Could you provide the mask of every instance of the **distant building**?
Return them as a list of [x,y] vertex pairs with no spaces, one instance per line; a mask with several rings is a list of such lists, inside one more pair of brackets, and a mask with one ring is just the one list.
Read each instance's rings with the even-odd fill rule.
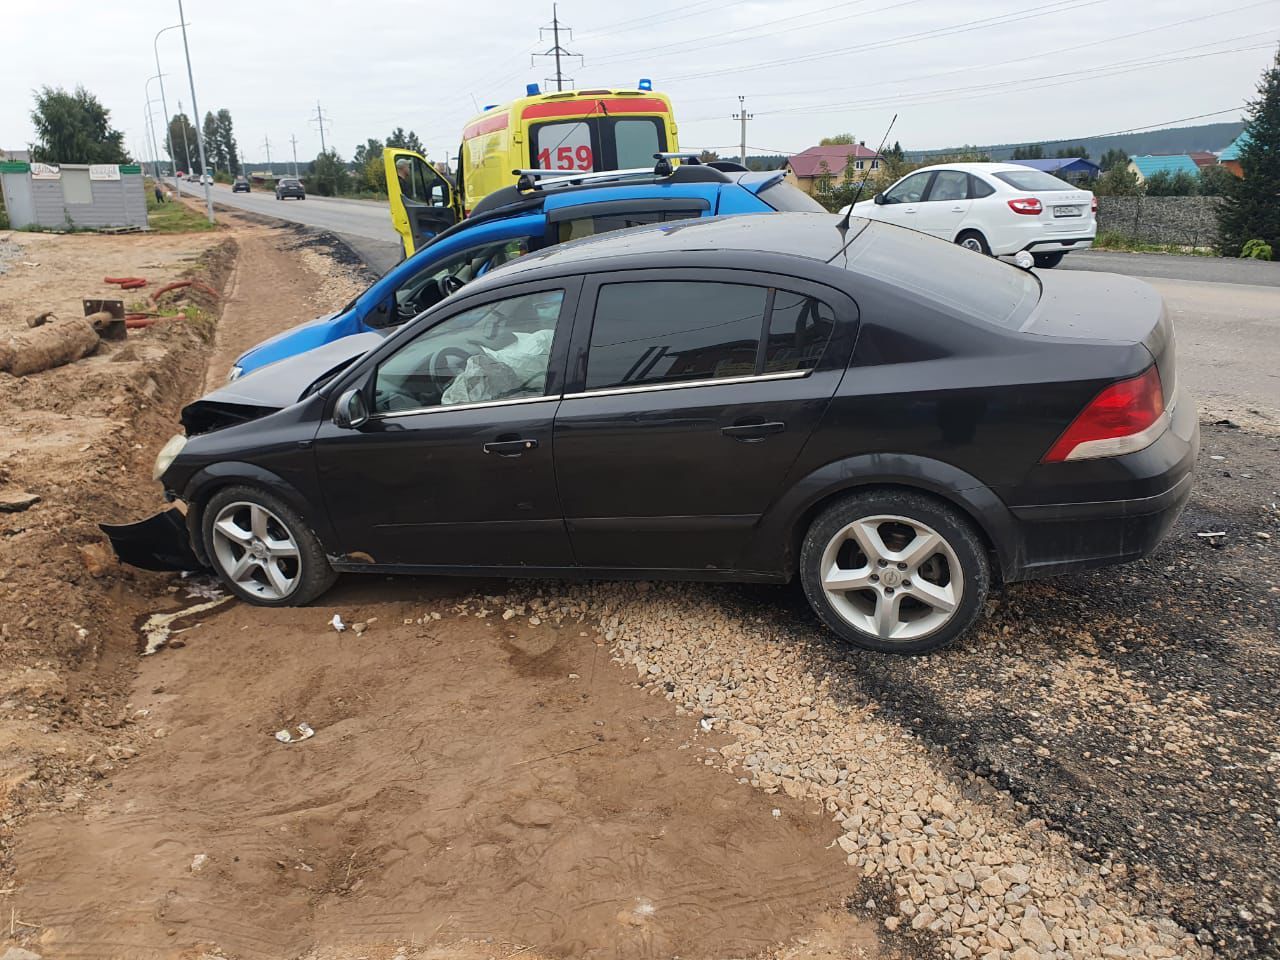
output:
[[1239,135],[1235,140],[1218,155],[1218,162],[1236,176],[1243,178],[1244,174],[1239,159],[1241,149],[1249,142],[1247,129]]
[[1218,161],[1217,155],[1208,151],[1189,151],[1187,154],[1200,169],[1211,166],[1217,165]]
[[786,172],[786,181],[798,187],[810,196],[823,192],[819,187],[825,183],[828,189],[840,184],[851,159],[854,172],[860,175],[880,169],[881,156],[861,142],[854,144],[815,146],[789,158],[783,168]]
[[1163,172],[1173,175],[1182,172],[1194,176],[1199,176],[1199,168],[1190,156],[1184,154],[1163,156],[1159,155],[1134,156],[1130,158],[1128,167],[1136,176],[1139,184],[1145,183],[1148,178],[1156,173]]
[[1023,165],[1049,173],[1059,177],[1076,176],[1086,176],[1091,179],[1098,177],[1101,172],[1100,166],[1084,158],[1046,158],[1042,159],[1014,160],[1008,161],[1014,164]]

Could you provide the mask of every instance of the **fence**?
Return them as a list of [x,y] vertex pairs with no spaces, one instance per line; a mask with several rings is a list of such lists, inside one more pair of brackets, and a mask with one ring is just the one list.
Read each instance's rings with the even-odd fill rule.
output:
[[1110,231],[1139,242],[1215,247],[1219,240],[1218,212],[1223,198],[1194,196],[1103,196],[1098,198],[1098,232]]

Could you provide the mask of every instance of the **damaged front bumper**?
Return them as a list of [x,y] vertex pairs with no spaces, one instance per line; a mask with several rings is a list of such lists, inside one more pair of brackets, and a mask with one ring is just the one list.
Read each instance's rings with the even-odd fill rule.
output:
[[155,571],[189,571],[205,569],[207,565],[200,560],[192,548],[184,514],[176,506],[139,522],[124,524],[99,524],[100,528],[109,539],[116,554],[121,562],[143,569]]

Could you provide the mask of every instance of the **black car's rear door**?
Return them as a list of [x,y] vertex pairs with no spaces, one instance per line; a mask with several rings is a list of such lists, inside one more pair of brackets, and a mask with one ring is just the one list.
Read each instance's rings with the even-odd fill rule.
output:
[[315,438],[317,474],[340,549],[349,561],[402,566],[563,566],[573,562],[557,494],[552,459],[552,424],[562,391],[564,359],[579,283],[573,279],[503,288],[479,299],[467,298],[424,331],[400,337],[400,345],[361,380],[372,416],[355,430],[324,421]]
[[728,270],[661,270],[596,275],[585,282],[569,360],[565,396],[556,414],[554,429],[557,485],[577,563],[592,567],[708,570],[732,568],[753,528],[833,396],[851,351],[856,324],[856,305],[837,291],[796,279]]

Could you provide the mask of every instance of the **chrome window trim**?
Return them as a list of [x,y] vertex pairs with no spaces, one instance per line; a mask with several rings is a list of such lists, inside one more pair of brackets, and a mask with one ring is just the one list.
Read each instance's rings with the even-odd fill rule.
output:
[[563,400],[613,396],[625,394],[653,392],[680,389],[804,378],[811,374],[813,370],[803,370],[766,374],[687,381],[668,382],[624,387],[603,388],[563,395]]
[[524,397],[446,405],[440,405],[401,411],[371,414],[368,420],[383,420],[416,415],[510,406],[562,399],[562,395],[541,395],[534,397]]

